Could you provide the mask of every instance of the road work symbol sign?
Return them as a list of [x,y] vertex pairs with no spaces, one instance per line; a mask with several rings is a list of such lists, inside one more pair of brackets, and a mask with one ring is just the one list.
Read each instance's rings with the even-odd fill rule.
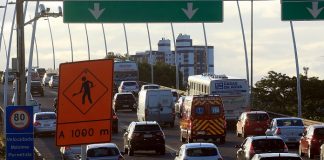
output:
[[111,138],[112,93],[113,91],[113,60],[109,60],[104,60],[85,61],[72,63],[65,63],[60,65],[60,79],[58,100],[57,119],[56,142],[57,146],[85,144],[95,143],[110,142]]

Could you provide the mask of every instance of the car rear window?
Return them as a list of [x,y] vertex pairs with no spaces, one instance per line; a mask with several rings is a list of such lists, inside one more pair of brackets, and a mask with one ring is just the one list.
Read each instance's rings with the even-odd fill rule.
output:
[[45,120],[56,119],[56,115],[54,114],[39,114],[36,116],[36,120]]
[[150,125],[136,125],[134,131],[153,131],[160,130],[160,127],[157,125],[152,125],[154,124]]
[[119,95],[118,95],[116,99],[119,100],[134,100],[134,96],[131,94],[121,94]]
[[255,113],[251,114],[247,114],[247,119],[254,121],[262,121],[270,119],[269,118],[268,114],[263,114],[257,113],[253,114]]
[[159,89],[161,87],[157,86],[144,86],[144,89]]
[[265,151],[268,152],[283,152],[285,147],[283,140],[279,139],[261,139],[257,140],[253,140],[252,144],[253,148],[256,152],[261,153]]
[[298,119],[281,119],[283,120],[278,120],[277,123],[278,126],[304,126],[302,120]]
[[318,136],[324,136],[324,128],[317,128],[314,130],[314,134]]
[[217,149],[215,148],[190,148],[185,152],[187,152],[187,156],[192,157],[208,156],[217,156],[218,154]]
[[87,157],[100,157],[111,156],[115,156],[119,155],[119,152],[117,148],[99,147],[101,148],[99,148],[89,149],[87,152]]
[[259,160],[303,160],[301,158],[297,157],[287,157],[282,156],[278,157],[268,157],[262,158]]
[[135,82],[124,82],[123,85],[128,86],[136,86],[138,84]]

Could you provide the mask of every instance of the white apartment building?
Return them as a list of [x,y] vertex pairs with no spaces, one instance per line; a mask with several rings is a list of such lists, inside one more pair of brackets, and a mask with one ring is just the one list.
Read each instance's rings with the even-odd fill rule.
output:
[[[179,34],[176,40],[176,45],[177,53],[178,61],[177,59],[178,69],[183,73],[183,84],[186,84],[190,75],[202,74],[207,72],[207,65],[208,67],[208,73],[214,73],[214,46],[207,46],[207,54],[205,53],[206,47],[204,46],[194,46],[190,37],[190,35],[183,34]],[[152,51],[152,55],[154,60],[163,61],[164,58],[164,62],[171,65],[175,65],[175,52],[171,48],[171,43],[169,39],[162,38],[158,43],[158,51]],[[139,52],[132,56],[134,60],[140,62],[147,61],[149,56],[149,51],[144,52]]]

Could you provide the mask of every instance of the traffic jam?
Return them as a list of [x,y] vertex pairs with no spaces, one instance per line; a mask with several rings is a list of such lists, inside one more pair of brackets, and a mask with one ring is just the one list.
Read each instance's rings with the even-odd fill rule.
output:
[[[243,160],[277,160],[323,159],[324,145],[324,124],[304,125],[303,119],[294,117],[284,117],[278,118],[270,117],[266,111],[249,111],[247,107],[248,97],[242,93],[237,93],[247,88],[244,79],[236,79],[222,75],[199,75],[189,76],[188,81],[189,85],[186,92],[181,92],[177,90],[163,87],[157,84],[143,83],[133,80],[113,82],[111,77],[107,77],[113,92],[109,94],[105,84],[101,83],[102,79],[97,79],[95,71],[90,67],[85,69],[64,64],[60,66],[62,70],[66,67],[73,71],[76,76],[71,76],[72,81],[63,82],[61,77],[67,77],[71,72],[57,74],[53,73],[45,73],[40,80],[43,87],[56,88],[64,86],[63,90],[59,89],[58,95],[53,102],[54,111],[42,111],[40,106],[34,98],[29,102],[33,107],[34,113],[33,118],[34,136],[40,138],[54,135],[56,143],[59,148],[61,159],[68,160],[82,159],[82,145],[85,149],[86,160],[97,159],[136,159],[137,153],[143,159],[151,159],[150,155],[165,155],[168,149],[167,140],[165,130],[169,128],[174,129],[177,133],[177,139],[182,144],[168,159],[182,160],[203,159],[223,160],[221,146],[232,140],[227,137],[227,133],[234,133],[236,137],[241,137],[241,144],[232,145],[232,150],[237,152],[232,159]],[[109,96],[112,106],[108,120],[104,107],[99,110],[95,110],[96,103],[101,105],[101,97]],[[125,115],[135,117],[133,121],[126,122],[126,127],[122,127],[121,121]],[[122,133],[122,138],[118,139],[118,144],[113,140],[115,135]],[[75,105],[69,109],[61,108],[68,104]],[[44,95],[43,91],[34,94]],[[79,113],[72,113],[77,109]],[[148,154],[141,154],[149,150]],[[60,100],[65,98],[66,102]]]

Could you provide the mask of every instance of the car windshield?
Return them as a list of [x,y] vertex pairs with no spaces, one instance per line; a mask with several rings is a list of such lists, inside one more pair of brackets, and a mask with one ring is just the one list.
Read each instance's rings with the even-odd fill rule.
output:
[[56,115],[54,114],[39,114],[36,116],[36,120],[47,120],[56,119]]
[[133,131],[153,131],[160,130],[160,127],[157,125],[152,125],[154,124],[150,125],[137,125],[135,126],[135,130]]
[[247,119],[254,121],[259,121],[268,120],[269,118],[269,116],[268,115],[264,113],[265,114],[261,113],[263,114],[258,113],[254,114],[255,113],[251,114],[247,114]]
[[324,128],[316,128],[314,132],[315,135],[323,137],[324,135]]
[[302,120],[298,119],[280,119],[282,120],[278,120],[277,123],[278,126],[304,126]]
[[217,156],[218,154],[217,149],[215,148],[189,148],[188,150],[187,148],[186,154],[187,152],[187,156],[192,157],[208,156]]
[[284,144],[283,140],[279,139],[261,139],[257,140],[254,140],[252,143],[253,148],[257,153],[261,153],[266,151],[267,152],[283,152],[285,148],[285,144]]
[[115,156],[119,155],[119,152],[117,148],[101,147],[100,148],[96,148],[90,149],[87,151],[87,157],[102,157],[111,156]]
[[259,160],[303,160],[301,158],[297,157],[287,157],[282,156],[278,157],[268,157],[262,158]]

